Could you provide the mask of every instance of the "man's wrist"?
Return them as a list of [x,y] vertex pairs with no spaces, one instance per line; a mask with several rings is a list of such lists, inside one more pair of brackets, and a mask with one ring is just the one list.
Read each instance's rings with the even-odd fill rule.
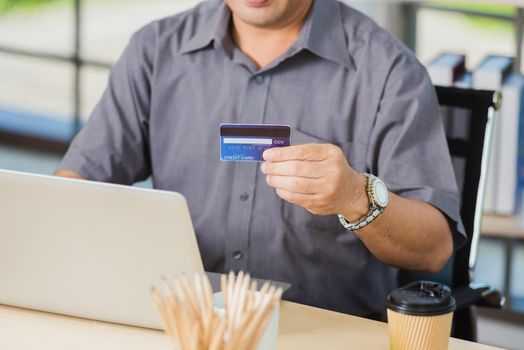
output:
[[349,199],[348,203],[339,214],[345,217],[348,221],[353,222],[368,214],[370,208],[370,204],[367,192],[367,185],[368,181],[366,177],[362,174],[358,174],[355,178],[357,183],[355,185],[356,191],[353,199]]

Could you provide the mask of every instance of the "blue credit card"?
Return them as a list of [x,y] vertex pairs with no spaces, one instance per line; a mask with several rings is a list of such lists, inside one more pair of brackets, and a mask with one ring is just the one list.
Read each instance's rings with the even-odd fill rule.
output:
[[290,127],[285,125],[261,124],[220,124],[220,131],[221,141],[220,148],[220,158],[224,161],[263,161],[262,155],[265,150],[270,148],[290,146]]

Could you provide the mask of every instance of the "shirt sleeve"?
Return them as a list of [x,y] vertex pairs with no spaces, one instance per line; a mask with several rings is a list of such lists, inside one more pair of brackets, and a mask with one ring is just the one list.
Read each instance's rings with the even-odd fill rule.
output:
[[58,169],[65,169],[74,171],[83,177],[90,180],[125,184],[129,184],[146,179],[150,173],[150,166],[148,146],[148,120],[151,88],[150,81],[152,69],[143,38],[136,33],[133,37],[122,56],[112,69],[107,87],[101,99],[91,115],[86,125],[74,139]]
[[455,249],[459,249],[466,241],[465,231],[460,216],[460,201],[454,172],[435,90],[426,71],[416,59],[408,55],[401,55],[394,61],[389,72],[372,131],[366,160],[368,167],[386,183],[390,191],[405,198],[423,201],[437,208],[446,215],[451,225]]

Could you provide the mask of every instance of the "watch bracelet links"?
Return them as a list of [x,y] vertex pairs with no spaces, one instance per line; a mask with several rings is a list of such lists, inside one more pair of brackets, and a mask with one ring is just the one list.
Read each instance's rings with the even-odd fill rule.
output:
[[[362,228],[370,223],[378,217],[384,210],[384,208],[371,207],[367,214],[365,215],[355,222],[348,222],[345,217],[339,214],[338,216],[340,222],[344,228],[353,231],[358,230]],[[372,187],[376,176],[366,173],[362,173],[368,180],[367,187],[366,189],[368,194],[368,198],[370,202],[370,206],[372,206],[373,200],[370,196]]]
[[383,209],[382,209],[377,208],[372,211],[368,212],[368,214],[363,217],[359,220],[355,222],[351,223],[346,220],[343,216],[339,214],[338,216],[341,223],[344,227],[345,228],[349,230],[357,230],[362,228],[370,223],[376,218],[383,212]]

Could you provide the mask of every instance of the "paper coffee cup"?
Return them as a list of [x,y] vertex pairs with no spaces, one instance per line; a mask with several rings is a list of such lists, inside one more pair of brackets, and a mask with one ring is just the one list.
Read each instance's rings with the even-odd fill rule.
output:
[[439,283],[424,281],[419,281],[395,290],[388,296],[387,305],[388,324],[390,344],[390,350],[447,350],[451,331],[453,311],[457,308],[449,287]]

